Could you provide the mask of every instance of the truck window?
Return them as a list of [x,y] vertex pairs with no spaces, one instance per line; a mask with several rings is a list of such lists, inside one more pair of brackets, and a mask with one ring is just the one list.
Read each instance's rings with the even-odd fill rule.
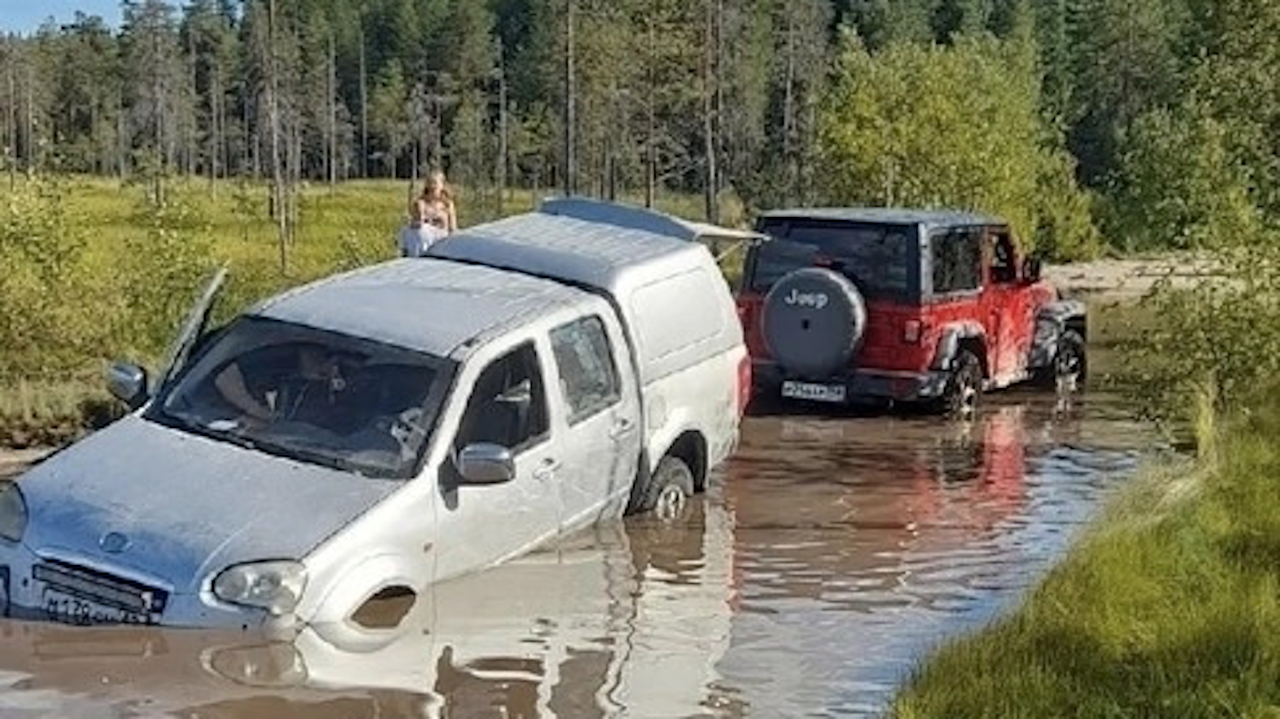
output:
[[544,387],[536,352],[531,342],[522,345],[488,366],[477,380],[462,419],[454,446],[457,451],[476,443],[491,443],[506,447],[516,454],[537,444],[547,437],[549,427]]
[[913,282],[918,261],[912,247],[916,244],[915,229],[907,225],[810,220],[765,221],[760,229],[776,239],[760,246],[756,252],[748,287],[764,294],[783,276],[797,269],[815,266],[825,266],[848,277],[865,296],[872,298],[902,298],[918,290]]
[[938,295],[975,290],[981,286],[982,269],[982,234],[979,228],[958,228],[933,234],[930,239],[930,247],[932,266],[933,294]]
[[569,407],[569,424],[574,425],[615,404],[620,398],[619,376],[602,320],[595,315],[574,321],[553,330],[550,336],[562,391]]
[[999,232],[994,234],[991,241],[992,249],[990,272],[991,280],[996,283],[1007,284],[1017,280],[1017,269],[1015,263],[1015,252],[1013,242],[1009,232]]

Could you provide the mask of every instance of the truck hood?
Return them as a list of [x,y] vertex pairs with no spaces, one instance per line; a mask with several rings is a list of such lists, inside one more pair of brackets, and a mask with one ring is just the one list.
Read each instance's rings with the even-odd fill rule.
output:
[[301,559],[319,544],[400,487],[400,482],[366,478],[347,472],[295,461],[174,429],[132,415],[45,460],[17,481],[28,505],[29,525],[23,543],[42,556],[84,561],[106,571],[118,570],[140,579],[160,580],[179,593],[197,593],[210,575],[240,562],[274,559]]

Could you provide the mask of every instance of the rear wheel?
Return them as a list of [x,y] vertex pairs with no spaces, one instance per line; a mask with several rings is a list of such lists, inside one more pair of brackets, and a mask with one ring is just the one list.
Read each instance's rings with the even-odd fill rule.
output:
[[685,462],[679,458],[667,454],[659,463],[640,496],[640,500],[637,509],[642,512],[652,511],[656,518],[665,522],[677,522],[682,520],[688,515],[691,504],[690,499],[694,493],[694,479],[693,472]]
[[942,413],[952,417],[971,417],[976,410],[981,392],[983,376],[981,364],[977,356],[970,350],[962,348],[953,360],[952,367],[939,407]]

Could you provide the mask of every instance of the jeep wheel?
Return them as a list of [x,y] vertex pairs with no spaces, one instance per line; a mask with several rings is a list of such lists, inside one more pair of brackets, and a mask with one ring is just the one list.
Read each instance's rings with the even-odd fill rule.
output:
[[949,417],[966,418],[972,416],[977,407],[982,388],[983,375],[980,362],[971,350],[961,349],[953,360],[952,369],[940,402],[940,410]]
[[1087,375],[1087,359],[1085,343],[1080,334],[1072,329],[1061,334],[1053,362],[1051,379],[1056,390],[1062,392],[1073,392],[1082,388]]
[[687,516],[691,505],[690,500],[694,492],[694,480],[692,471],[684,461],[678,458],[668,455],[661,460],[640,495],[637,510],[641,512],[652,511],[656,518],[664,522],[679,522]]

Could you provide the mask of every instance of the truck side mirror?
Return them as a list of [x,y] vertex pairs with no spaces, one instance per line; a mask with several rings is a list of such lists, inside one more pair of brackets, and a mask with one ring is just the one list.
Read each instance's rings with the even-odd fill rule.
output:
[[478,443],[467,446],[458,454],[456,463],[459,477],[464,485],[494,485],[507,483],[515,479],[515,466],[511,452],[508,448],[488,443]]
[[1037,282],[1041,280],[1042,265],[1041,260],[1036,257],[1027,257],[1023,263],[1023,270],[1022,275],[1024,282],[1029,284]]
[[149,398],[148,385],[148,376],[146,370],[138,365],[126,362],[116,362],[109,367],[106,374],[106,383],[111,394],[129,407],[130,411],[136,410],[147,402]]

